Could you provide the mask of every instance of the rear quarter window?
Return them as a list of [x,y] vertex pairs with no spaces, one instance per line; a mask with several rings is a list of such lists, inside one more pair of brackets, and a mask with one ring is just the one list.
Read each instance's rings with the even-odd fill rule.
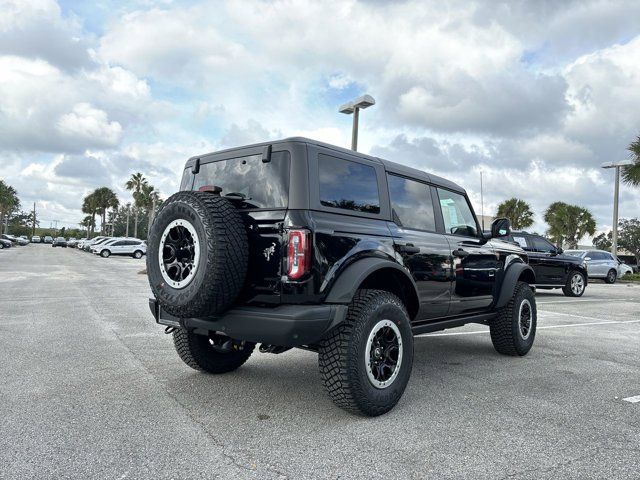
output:
[[378,183],[375,169],[371,166],[322,154],[318,155],[319,187],[320,202],[323,206],[359,212],[376,214],[380,213],[380,198],[378,188]]

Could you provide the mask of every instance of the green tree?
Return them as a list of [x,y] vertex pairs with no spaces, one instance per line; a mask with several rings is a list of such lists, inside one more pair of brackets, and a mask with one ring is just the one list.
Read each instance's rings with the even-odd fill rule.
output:
[[[88,215],[83,218],[83,220],[78,224],[85,229],[86,229],[87,234],[87,238],[89,238],[89,235],[91,227],[95,224],[95,220],[94,219],[91,215]],[[81,235],[80,233],[79,236]]]
[[569,248],[577,248],[579,240],[588,234],[591,235],[595,234],[596,223],[591,213],[586,209],[576,205],[572,205],[561,202],[554,202],[545,210],[544,219],[549,226],[547,234],[556,244],[562,246],[566,243]]
[[[33,211],[29,212],[21,212],[13,215],[9,221],[9,226],[11,234],[18,236],[25,235],[30,236],[32,232],[34,216],[33,218]],[[39,225],[39,221],[36,220],[36,225]]]
[[95,228],[95,217],[97,213],[98,208],[97,203],[97,198],[95,195],[95,191],[83,198],[82,212],[89,215],[84,218],[83,222],[90,221],[85,225],[87,228],[87,237],[90,238],[94,232]]
[[147,233],[149,232],[153,221],[154,213],[154,208],[159,204],[159,193],[153,185],[147,184],[142,186],[141,191],[134,198],[139,206],[145,210],[148,218]]
[[597,249],[610,251],[612,247],[612,233],[610,230],[607,234],[603,232],[597,235],[593,238],[592,243]]
[[636,140],[630,144],[628,148],[631,157],[635,164],[631,166],[623,167],[622,170],[622,175],[623,181],[629,185],[634,186],[640,186],[640,135]]
[[[137,197],[140,193],[143,187],[149,183],[142,173],[138,172],[133,174],[132,174],[130,179],[125,183],[125,188],[129,191],[131,191],[134,199],[134,207],[142,207],[138,203]],[[134,208],[134,237],[138,238],[138,228],[139,212],[138,208]]]
[[105,234],[107,211],[111,208],[117,208],[119,204],[119,201],[115,193],[109,187],[100,187],[93,192],[97,209],[96,212],[101,215],[101,234]]
[[637,217],[632,219],[623,219],[619,222],[618,239],[618,246],[632,253],[635,257],[637,265],[640,265],[640,221]]
[[0,233],[2,233],[4,228],[6,229],[5,225],[9,223],[5,219],[10,216],[15,212],[19,210],[20,206],[20,202],[15,189],[0,179]]
[[520,230],[528,227],[533,224],[533,217],[534,215],[528,203],[523,200],[516,198],[511,198],[500,203],[497,210],[496,217],[505,217],[509,219],[514,230]]

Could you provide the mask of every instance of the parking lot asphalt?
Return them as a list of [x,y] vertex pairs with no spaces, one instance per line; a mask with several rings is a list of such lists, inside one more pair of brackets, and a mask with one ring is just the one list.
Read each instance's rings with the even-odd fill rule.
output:
[[640,285],[590,283],[582,299],[566,298],[560,291],[538,292],[539,328],[533,349],[526,358],[503,357],[494,352],[486,327],[475,325],[416,338],[412,379],[397,408],[379,418],[357,418],[335,407],[322,389],[315,353],[295,349],[279,355],[255,353],[245,366],[232,374],[213,376],[195,372],[179,361],[169,337],[153,321],[146,302],[150,294],[142,261],[126,257],[105,259],[75,250],[32,245],[0,251],[0,478],[365,478],[583,478],[637,478],[640,474],[640,404],[623,400],[640,394]]

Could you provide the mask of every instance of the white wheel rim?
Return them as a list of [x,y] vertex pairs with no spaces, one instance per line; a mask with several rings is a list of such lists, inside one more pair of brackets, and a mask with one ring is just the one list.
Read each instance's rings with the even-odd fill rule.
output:
[[[396,379],[400,371],[402,364],[403,349],[402,344],[402,337],[400,331],[395,323],[390,320],[385,319],[378,322],[372,329],[369,335],[364,352],[365,356],[364,361],[368,379],[375,388],[382,389],[388,388]],[[390,375],[381,377],[372,360],[372,356],[376,356],[377,353],[384,355],[384,352],[376,352],[381,349],[375,346],[375,341],[379,332],[385,330],[393,332],[397,344],[397,360],[395,365],[390,374]]]
[[[199,249],[199,239],[194,226],[188,221],[183,219],[179,219],[171,222],[164,230],[159,243],[158,260],[161,273],[164,280],[168,285],[176,289],[181,289],[186,287],[193,279],[197,271],[199,258],[200,254]],[[175,256],[176,246],[173,242],[176,232],[183,228],[192,237],[187,242],[190,246],[190,254],[188,262],[181,261],[183,252],[182,250]],[[165,247],[174,249],[175,261],[168,261],[170,257],[166,255]],[[184,276],[185,266],[186,262],[192,265],[188,269],[188,273]]]

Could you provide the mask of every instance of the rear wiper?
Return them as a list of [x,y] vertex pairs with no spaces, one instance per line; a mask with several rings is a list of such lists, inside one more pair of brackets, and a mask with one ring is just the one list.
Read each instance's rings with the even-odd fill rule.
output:
[[233,199],[248,200],[252,200],[252,198],[242,193],[236,192],[231,192],[226,194],[225,193],[224,197]]

